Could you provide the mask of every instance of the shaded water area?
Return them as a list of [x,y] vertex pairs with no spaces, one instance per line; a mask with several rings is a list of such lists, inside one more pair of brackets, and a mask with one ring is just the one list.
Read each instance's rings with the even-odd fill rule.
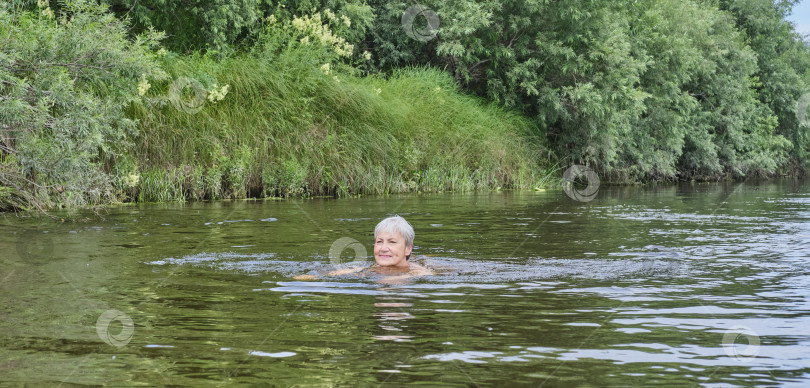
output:
[[[121,206],[85,223],[61,223],[6,214],[0,218],[0,381],[69,386],[76,384],[226,386],[240,384],[323,386],[393,386],[409,383],[456,386],[666,385],[809,385],[810,376],[810,183],[778,180],[774,182],[603,188],[590,203],[572,201],[561,190],[467,194],[436,194],[340,199],[279,200]],[[415,257],[441,273],[400,284],[387,284],[378,277],[324,276],[314,281],[294,281],[292,275],[322,273],[372,260],[373,226],[388,214],[402,214],[416,229]],[[336,256],[329,248],[358,239]]]

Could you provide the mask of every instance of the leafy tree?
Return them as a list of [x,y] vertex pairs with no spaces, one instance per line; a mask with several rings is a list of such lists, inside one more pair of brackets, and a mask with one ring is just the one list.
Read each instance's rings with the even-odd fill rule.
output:
[[124,108],[139,97],[139,89],[148,88],[148,79],[159,79],[164,75],[153,60],[153,49],[162,36],[158,33],[141,34],[133,40],[127,39],[127,25],[99,5],[84,1],[67,2],[58,15],[44,1],[40,1],[38,12],[25,11],[13,3],[0,8],[0,105],[0,208],[59,205],[72,206],[111,201],[114,196],[113,177],[105,168],[108,162],[123,153],[128,140],[137,130],[137,123],[125,117]]
[[769,108],[778,119],[777,132],[792,141],[793,147],[791,153],[795,161],[810,162],[810,128],[798,121],[797,102],[802,95],[810,92],[810,45],[802,40],[791,23],[785,19],[799,0],[720,0],[717,5],[733,15],[739,28],[746,34],[748,43],[757,55],[758,98]]
[[629,123],[642,112],[645,94],[636,87],[645,63],[632,55],[629,37],[630,20],[609,1],[587,0],[564,2],[514,0],[486,3],[477,8],[451,2],[441,6],[439,14],[450,21],[441,27],[437,53],[445,59],[457,78],[470,89],[491,99],[522,110],[534,118],[567,163],[586,163],[610,173],[618,164],[622,139],[631,129]]
[[776,121],[770,110],[757,99],[756,54],[744,43],[744,36],[737,31],[732,20],[722,11],[699,3],[663,0],[640,3],[629,11],[638,13],[635,35],[636,52],[648,55],[648,67],[643,76],[641,86],[651,96],[645,101],[646,111],[639,119],[627,148],[627,159],[635,162],[628,169],[642,174],[641,179],[711,177],[726,174],[741,176],[751,173],[763,175],[773,174],[786,159],[786,151],[790,146],[788,141],[774,132]]

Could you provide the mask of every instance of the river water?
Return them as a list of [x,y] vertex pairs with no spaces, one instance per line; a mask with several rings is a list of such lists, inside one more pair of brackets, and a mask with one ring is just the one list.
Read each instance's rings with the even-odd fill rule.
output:
[[[649,187],[602,187],[591,202],[575,202],[562,191],[434,194],[338,199],[273,200],[119,206],[83,222],[56,222],[38,217],[2,214],[0,221],[0,382],[36,385],[160,385],[395,386],[407,383],[456,386],[691,385],[810,385],[810,183],[784,180],[758,183],[672,185]],[[416,228],[415,259],[440,270],[437,275],[391,284],[378,277],[322,276],[331,269],[355,266],[371,260],[373,227],[390,213],[403,215]],[[298,274],[321,274],[317,281],[293,281]]]

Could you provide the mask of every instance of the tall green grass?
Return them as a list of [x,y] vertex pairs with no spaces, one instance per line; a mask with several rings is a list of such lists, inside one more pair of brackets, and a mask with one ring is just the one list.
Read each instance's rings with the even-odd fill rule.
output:
[[214,103],[207,100],[200,111],[192,114],[175,108],[167,99],[169,82],[151,87],[147,103],[131,107],[129,114],[140,120],[141,130],[128,158],[117,163],[118,176],[139,175],[137,186],[122,189],[132,200],[153,201],[283,196],[379,194],[414,191],[463,191],[503,188],[528,188],[546,185],[552,177],[551,157],[530,120],[459,92],[449,75],[427,67],[402,71],[386,79],[370,76],[361,77],[338,71],[326,74],[304,53],[292,52],[267,60],[245,55],[216,62],[204,56],[166,57],[164,67],[173,79],[192,77],[207,87],[230,85],[230,90],[223,100]]

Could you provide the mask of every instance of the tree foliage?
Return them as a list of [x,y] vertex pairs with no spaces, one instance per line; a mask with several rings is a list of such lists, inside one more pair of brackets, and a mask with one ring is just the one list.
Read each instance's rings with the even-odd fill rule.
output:
[[139,33],[152,28],[166,32],[169,38],[164,43],[166,48],[183,53],[201,50],[231,53],[235,48],[247,49],[261,33],[263,29],[263,23],[271,14],[277,21],[290,20],[294,17],[329,10],[338,17],[348,18],[351,22],[342,35],[353,43],[359,41],[370,26],[372,12],[369,6],[360,1],[330,0],[325,1],[307,0],[300,1],[292,0],[271,1],[267,0],[100,0],[110,5],[112,11],[120,17],[130,19],[134,31]]
[[152,59],[161,34],[153,33],[130,40],[125,23],[106,11],[104,7],[81,1],[65,3],[60,13],[56,13],[44,2],[40,2],[39,12],[24,11],[11,5],[0,7],[0,137],[0,203],[7,207],[17,207],[65,205],[84,205],[113,200],[113,178],[104,166],[125,151],[125,146],[137,129],[137,123],[125,116],[124,109],[138,94],[139,79],[148,78],[159,79],[163,74]]
[[757,67],[756,76],[759,81],[757,89],[761,100],[778,119],[776,131],[792,142],[791,155],[794,162],[807,162],[810,158],[810,126],[800,122],[797,102],[804,94],[809,93],[810,79],[810,46],[795,32],[793,24],[784,19],[790,14],[790,8],[800,2],[796,0],[775,1],[770,0],[724,0],[719,2],[719,6],[733,15],[740,30],[745,33],[749,45],[757,55]]
[[[737,3],[757,3],[772,16],[752,24],[767,31],[750,31],[740,27],[733,14],[707,2],[658,0],[626,2],[587,0],[560,2],[524,0],[488,2],[449,1],[430,4],[443,18],[431,63],[448,68],[468,90],[530,114],[566,163],[585,163],[614,178],[639,180],[774,174],[785,170],[790,150],[807,149],[801,143],[805,129],[796,120],[795,104],[807,82],[794,69],[806,65],[807,47],[790,28],[777,6],[764,0]],[[731,8],[761,15],[751,4],[738,4]],[[794,161],[806,159],[794,151]],[[771,48],[763,42],[784,47]]]
[[[177,50],[213,49],[226,52],[232,47],[249,46],[252,51],[270,18],[282,24],[300,16],[329,13],[352,21],[346,26],[334,25],[355,49],[355,57],[343,61],[368,72],[391,74],[404,67],[430,65],[447,70],[466,91],[521,111],[533,119],[564,164],[584,163],[617,180],[657,180],[775,175],[806,167],[810,156],[810,128],[798,119],[797,102],[808,90],[810,61],[808,46],[785,19],[796,0],[733,0],[641,1],[575,0],[562,2],[545,0],[463,0],[408,2],[341,0],[196,0],[192,1],[166,0],[103,0],[111,3],[119,15],[133,18],[136,32],[151,26],[169,32],[168,47]],[[403,14],[416,8],[434,10],[441,21],[436,38],[423,41],[408,37],[403,28]],[[423,15],[416,15],[415,28],[427,27]],[[373,60],[359,60],[366,51]]]
[[[0,125],[0,203],[43,204],[49,197],[62,204],[80,204],[111,199],[112,182],[129,164],[115,162],[139,127],[124,108],[148,91],[149,81],[160,82],[166,62],[198,53],[221,59],[248,53],[269,59],[281,52],[301,52],[300,58],[328,73],[335,69],[355,74],[389,77],[408,67],[430,66],[446,71],[463,91],[480,96],[533,119],[538,144],[549,144],[561,165],[587,164],[614,182],[779,175],[804,170],[810,165],[810,125],[805,118],[810,100],[810,46],[785,19],[798,0],[639,0],[618,2],[609,0],[427,0],[423,1],[341,0],[18,0],[0,4]],[[435,29],[435,36],[417,39],[407,33],[406,28]],[[426,9],[436,13],[440,25],[427,25]],[[170,50],[161,66],[154,59]]]

